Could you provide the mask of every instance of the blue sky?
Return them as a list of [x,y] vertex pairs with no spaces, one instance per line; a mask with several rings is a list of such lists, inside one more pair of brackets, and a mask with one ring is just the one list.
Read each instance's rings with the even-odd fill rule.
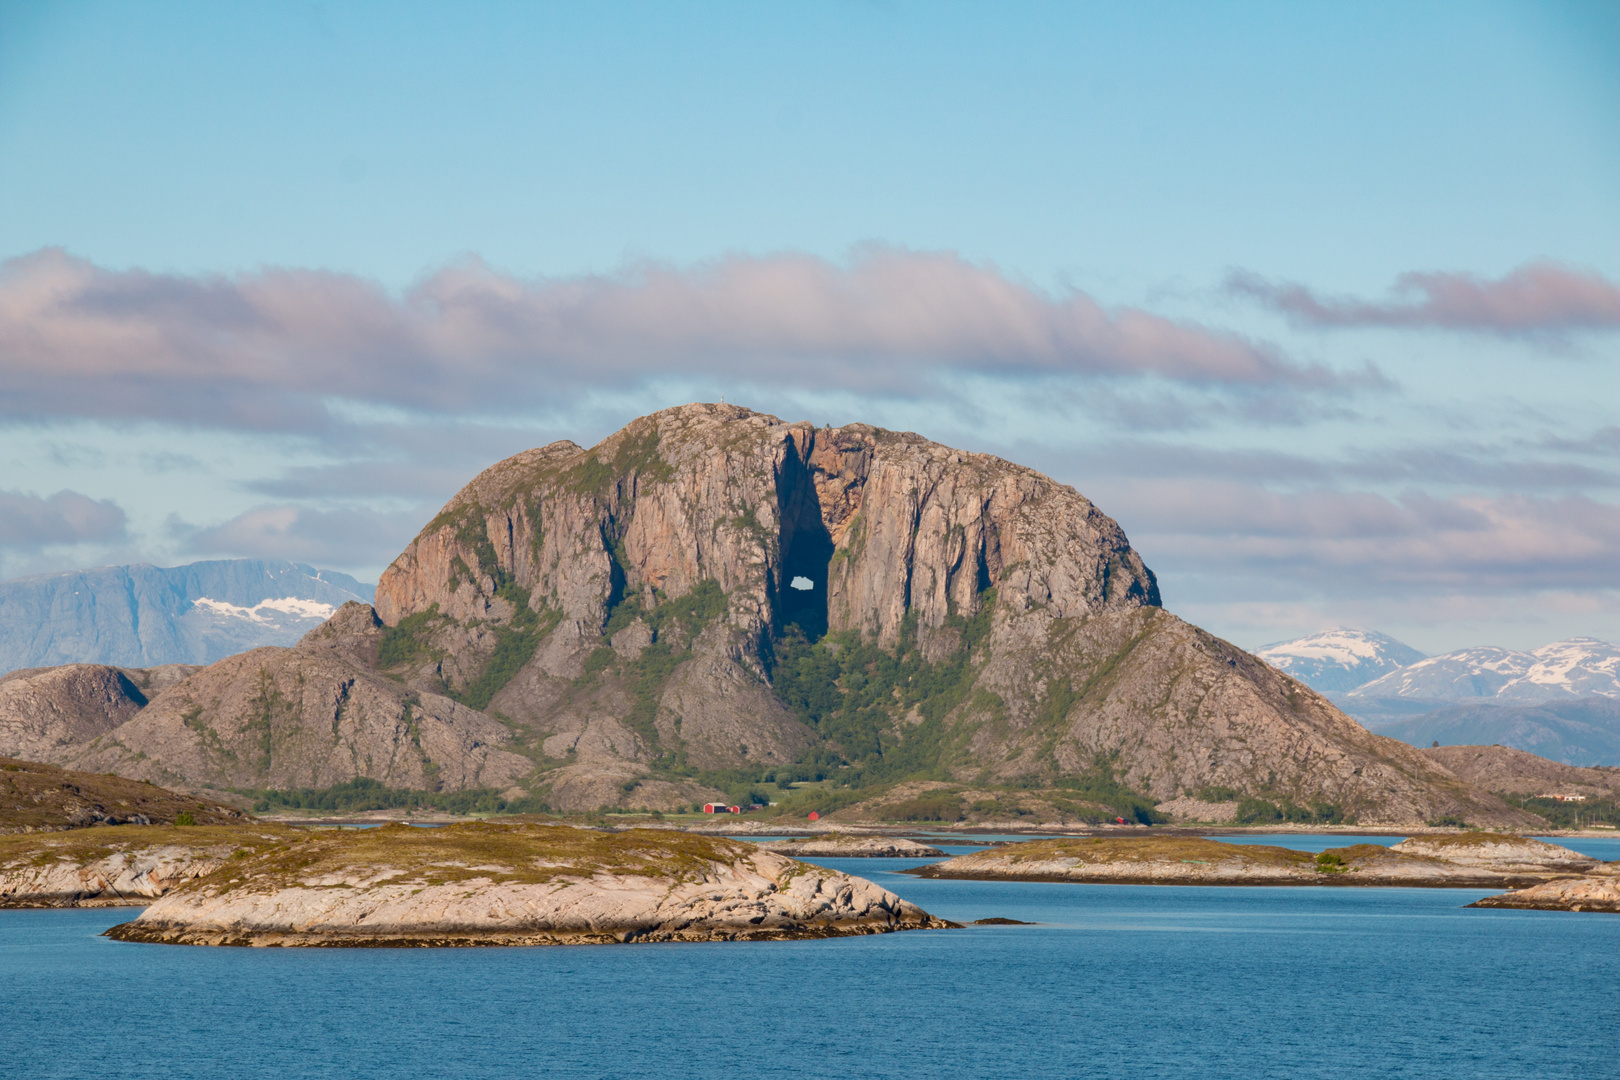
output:
[[1073,484],[1118,518],[1163,580],[1167,606],[1248,647],[1339,623],[1380,628],[1430,652],[1484,642],[1527,646],[1574,634],[1618,637],[1616,490],[1620,227],[1620,7],[1610,3],[808,5],[0,4],[0,390],[0,576],[139,557],[165,563],[225,555],[295,557],[372,577],[464,479],[502,455],[563,436],[588,444],[642,411],[719,395],[794,419],[873,422],[1028,461]]

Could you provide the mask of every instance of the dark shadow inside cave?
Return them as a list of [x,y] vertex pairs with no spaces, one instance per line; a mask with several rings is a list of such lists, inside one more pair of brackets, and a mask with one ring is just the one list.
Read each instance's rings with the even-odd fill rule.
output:
[[794,624],[812,642],[821,638],[828,629],[828,571],[834,546],[823,519],[814,483],[797,454],[789,450],[778,473],[777,486],[779,504],[781,568],[774,592],[775,620],[777,634]]

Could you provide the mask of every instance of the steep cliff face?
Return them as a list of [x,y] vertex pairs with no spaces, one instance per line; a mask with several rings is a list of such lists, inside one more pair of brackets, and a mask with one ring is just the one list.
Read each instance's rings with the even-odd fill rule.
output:
[[858,425],[820,430],[727,405],[691,405],[644,417],[588,451],[566,442],[518,455],[484,472],[455,497],[381,577],[375,607],[386,625],[429,611],[460,621],[509,617],[499,593],[508,584],[527,591],[531,608],[558,611],[565,636],[594,640],[621,597],[632,594],[651,607],[659,595],[682,596],[710,578],[728,595],[727,625],[754,636],[796,621],[814,635],[829,628],[867,633],[892,648],[909,616],[924,630],[941,630],[953,614],[973,615],[990,587],[1012,610],[1046,609],[1063,618],[1158,604],[1157,584],[1118,526],[1073,489],[1001,459],[956,451],[912,435]]
[[365,774],[405,788],[522,785],[564,810],[620,805],[666,808],[711,797],[697,775],[715,769],[759,777],[808,765],[867,782],[921,775],[982,785],[1125,785],[1154,797],[1252,795],[1301,807],[1329,804],[1366,822],[1458,817],[1496,825],[1533,822],[1404,745],[1369,734],[1304,685],[1162,610],[1156,581],[1117,525],[1076,491],[1022,466],[864,425],[819,429],[726,405],[688,405],[641,418],[589,450],[563,441],[495,464],[459,492],[382,575],[373,610],[351,604],[292,650],[255,650],[191,675],[124,723],[57,759],[173,783],[179,777],[231,786],[319,786]]

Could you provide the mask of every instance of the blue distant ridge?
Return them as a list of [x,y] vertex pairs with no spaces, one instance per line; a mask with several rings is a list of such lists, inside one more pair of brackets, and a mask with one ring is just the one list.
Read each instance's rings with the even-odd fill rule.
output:
[[0,671],[75,663],[101,663],[129,667],[149,667],[169,663],[208,664],[238,652],[263,645],[289,645],[326,618],[327,611],[350,601],[372,602],[375,588],[342,573],[291,562],[240,559],[207,561],[167,568],[144,564],[105,567],[22,578],[0,584]]

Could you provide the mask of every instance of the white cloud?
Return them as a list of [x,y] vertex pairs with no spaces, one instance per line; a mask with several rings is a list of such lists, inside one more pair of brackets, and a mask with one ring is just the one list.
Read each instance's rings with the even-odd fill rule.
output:
[[870,247],[842,265],[806,255],[734,256],[687,269],[645,262],[613,275],[519,280],[471,260],[439,270],[397,298],[365,278],[309,270],[277,269],[225,278],[108,270],[53,249],[0,265],[0,390],[13,416],[155,417],[208,426],[306,430],[326,424],[330,400],[345,399],[440,414],[496,413],[557,403],[588,390],[616,390],[679,375],[798,389],[842,388],[910,397],[941,393],[941,376],[1040,377],[1151,377],[1194,386],[1332,389],[1367,381],[1290,363],[1270,348],[1242,336],[1129,308],[1110,310],[1079,290],[1050,294],[953,254]]

